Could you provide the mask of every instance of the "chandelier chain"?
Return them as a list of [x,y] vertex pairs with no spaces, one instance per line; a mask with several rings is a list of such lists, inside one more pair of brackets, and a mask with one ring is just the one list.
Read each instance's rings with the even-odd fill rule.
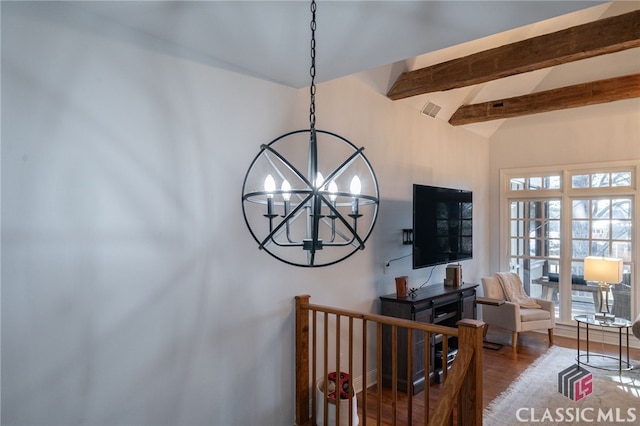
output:
[[315,100],[316,88],[315,83],[316,67],[315,63],[316,51],[316,42],[315,38],[316,24],[316,4],[315,0],[312,0],[310,8],[312,15],[312,19],[310,24],[311,32],[311,36],[310,51],[311,59],[310,74],[311,78],[310,91],[310,108],[309,113],[310,129],[315,129],[316,118],[315,113]]

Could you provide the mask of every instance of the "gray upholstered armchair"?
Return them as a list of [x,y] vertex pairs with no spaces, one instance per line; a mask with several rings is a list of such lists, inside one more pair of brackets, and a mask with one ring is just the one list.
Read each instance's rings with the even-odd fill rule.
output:
[[623,274],[623,279],[621,283],[612,286],[611,289],[613,296],[613,304],[612,313],[617,317],[631,319],[631,292],[630,273]]
[[632,326],[632,331],[635,336],[639,339],[640,339],[640,315],[638,315],[638,316],[635,320]]
[[[553,345],[553,331],[555,323],[555,307],[553,301],[542,299],[533,299],[541,308],[524,308],[518,303],[508,300],[502,285],[497,276],[481,278],[484,292],[484,298],[479,298],[477,302],[482,304],[482,319],[487,325],[484,330],[485,336],[489,326],[495,326],[512,331],[512,346],[516,348],[518,332],[540,329],[548,329],[549,345]],[[518,283],[521,289],[521,293],[524,294],[520,277],[516,274],[509,274],[513,282]]]

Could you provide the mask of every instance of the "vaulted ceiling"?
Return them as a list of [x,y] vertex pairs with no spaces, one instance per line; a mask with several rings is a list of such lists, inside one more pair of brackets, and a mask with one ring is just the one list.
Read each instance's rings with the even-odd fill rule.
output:
[[[419,95],[471,86],[515,75],[553,67],[581,60],[619,52],[640,47],[640,9],[624,14],[606,18],[482,51],[441,63],[402,73],[388,92],[388,98],[396,100]],[[462,105],[448,121],[453,125],[461,125],[604,103],[640,97],[640,73],[572,85],[545,91],[502,99],[497,99],[472,105]]]
[[[568,108],[575,114],[580,114],[582,106],[607,103],[599,109],[603,114],[632,109],[637,112],[640,120],[640,98],[640,2],[614,2],[600,5],[449,48],[416,57],[409,63],[406,75],[397,79],[399,84],[414,72],[418,75],[432,70],[445,69],[450,85],[430,88],[399,101],[417,109],[434,104],[442,107],[437,117],[489,137],[510,117],[526,116],[521,121],[529,114]],[[393,98],[398,98],[392,85],[388,94]]]
[[[321,82],[353,74],[362,74],[381,93],[386,95],[403,72],[417,70],[506,45],[640,9],[640,1],[603,2],[593,1],[317,1],[317,81]],[[105,2],[34,2],[20,9],[39,19],[73,27],[81,31],[123,42],[138,44],[158,51],[294,87],[303,87],[309,85],[309,21],[311,16],[308,1],[239,1]],[[564,63],[559,62],[522,73],[507,72],[494,80],[471,81],[463,87],[450,88],[436,87],[397,101],[420,111],[429,102],[441,108],[435,119],[449,121],[460,106],[485,103],[456,123],[488,137],[504,122],[504,118],[473,124],[466,120],[479,118],[479,110],[496,109],[493,105],[509,105],[508,98],[640,73],[640,48],[634,47]],[[637,38],[638,14],[631,18],[635,29]],[[639,83],[635,80],[624,82],[633,89]],[[451,77],[461,80],[462,74],[452,73]]]

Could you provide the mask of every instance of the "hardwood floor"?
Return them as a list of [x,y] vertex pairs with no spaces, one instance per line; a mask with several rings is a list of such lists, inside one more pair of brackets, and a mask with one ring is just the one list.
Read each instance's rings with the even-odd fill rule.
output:
[[[508,388],[510,384],[538,358],[548,350],[549,344],[546,333],[529,332],[521,333],[518,338],[518,344],[515,349],[511,347],[511,333],[507,331],[489,329],[485,340],[505,345],[497,350],[483,348],[483,403],[485,407],[494,399]],[[398,391],[398,400],[395,412],[396,424],[401,425],[408,425],[408,404],[413,406],[411,418],[411,424],[424,424],[424,392],[414,395],[410,402],[405,393]],[[382,425],[393,425],[394,410],[391,404],[391,389],[383,388],[381,397],[382,403],[380,419]],[[366,425],[377,425],[377,390],[375,386],[367,389],[367,406]],[[558,346],[576,349],[576,339],[554,336],[554,344]],[[431,412],[435,405],[441,385],[435,384],[429,387],[429,408]],[[618,347],[599,343],[597,348],[592,347],[592,351],[608,354],[617,354]],[[357,396],[360,418],[360,425],[365,424],[362,411],[363,397],[362,393]],[[630,356],[631,360],[640,360],[640,350],[630,349]]]

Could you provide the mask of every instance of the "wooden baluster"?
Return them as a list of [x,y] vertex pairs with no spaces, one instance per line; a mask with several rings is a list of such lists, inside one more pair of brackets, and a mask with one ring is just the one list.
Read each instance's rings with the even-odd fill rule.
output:
[[354,394],[353,383],[353,356],[352,358],[353,350],[353,317],[349,317],[349,329],[348,352],[348,368],[349,380],[348,397],[349,405],[348,403],[349,426],[353,426],[353,412],[352,399]]
[[413,335],[414,331],[411,329],[406,329],[407,337],[407,372],[406,370],[407,383],[406,390],[408,399],[407,416],[407,424],[412,426],[412,412],[413,408],[412,404],[413,388],[413,373],[412,375],[413,367]]
[[367,379],[367,320],[363,318],[362,323],[362,380],[363,384],[362,401],[362,414],[361,425],[366,426],[367,420],[367,387],[368,389]]
[[392,376],[392,425],[395,426],[397,423],[397,417],[396,413],[397,405],[397,346],[397,326],[393,324],[392,329],[392,337],[391,335],[392,343],[391,356]]
[[427,426],[429,421],[430,413],[430,386],[431,364],[431,339],[435,338],[431,332],[425,332],[425,347],[424,351],[425,355],[424,357],[425,373],[425,384],[423,393],[424,403],[424,425]]
[[377,425],[380,426],[381,424],[381,419],[382,415],[381,410],[382,388],[382,323],[377,322]]
[[340,377],[341,377],[340,354],[340,334],[341,326],[340,328],[341,316],[336,314],[336,330],[335,335],[336,335],[335,358],[336,371],[335,396],[335,407],[336,425],[339,425],[340,419],[341,386]]
[[442,354],[441,358],[442,378],[442,384],[446,380],[448,371],[448,336],[445,334],[443,334],[442,341]]
[[324,398],[323,405],[323,414],[324,412],[323,420],[324,426],[328,426],[328,360],[328,328],[329,330],[328,321],[328,312],[324,312],[324,350],[323,348],[324,355],[324,360],[323,379],[322,377],[323,385]]
[[307,424],[309,420],[309,318],[309,314],[308,307],[304,307],[309,303],[310,295],[302,295],[295,298],[296,308],[296,424]]
[[312,395],[311,403],[312,405],[312,424],[315,425],[317,424],[317,409],[318,409],[316,401],[317,395],[317,389],[316,385],[317,379],[317,331],[317,311],[313,310],[312,313],[312,373],[311,377]]
[[[441,366],[442,372],[442,383],[445,383],[448,375],[448,339],[449,341],[448,335],[444,334],[443,333],[442,346]],[[446,424],[453,425],[453,412],[451,410]]]

